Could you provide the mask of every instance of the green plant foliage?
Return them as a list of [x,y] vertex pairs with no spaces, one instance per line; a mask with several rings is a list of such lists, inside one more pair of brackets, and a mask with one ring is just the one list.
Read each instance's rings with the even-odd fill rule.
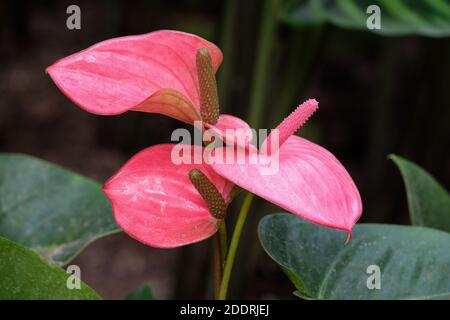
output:
[[75,288],[69,289],[67,285],[69,277],[74,275],[69,274],[59,267],[49,262],[34,252],[9,240],[0,237],[0,299],[22,300],[29,299],[40,299],[44,300],[53,299],[60,299],[64,300],[73,299],[100,299],[99,295],[88,286],[81,282],[80,289]]
[[154,300],[155,298],[153,294],[153,292],[149,284],[144,284],[133,291],[127,295],[125,299],[128,300]]
[[450,195],[429,173],[414,163],[397,155],[390,155],[389,158],[392,159],[399,169],[402,175],[406,189],[410,217],[413,224],[416,225],[439,229],[450,232]]
[[[348,245],[344,245],[346,236],[344,232],[309,223],[294,215],[281,213],[264,217],[259,224],[259,236],[262,246],[271,258],[281,266],[298,290],[296,294],[306,298],[319,299],[425,299],[450,298],[450,234],[442,231],[421,227],[391,225],[359,224],[355,226],[352,239]],[[371,287],[374,273],[373,266],[378,266],[380,273],[380,289]]]
[[[281,18],[288,23],[297,26],[326,23],[330,23],[339,27],[372,31],[378,34],[387,36],[402,35],[421,35],[433,37],[440,37],[450,35],[450,2],[447,0],[415,0],[293,0],[287,1]],[[379,6],[380,10],[381,29],[368,30],[367,26],[367,19],[373,12],[367,13],[367,8],[371,5],[375,5]]]
[[90,242],[100,237],[120,231],[114,221],[110,205],[99,184],[84,177],[44,161],[29,156],[16,154],[0,154],[0,235],[13,241],[28,247],[59,264],[65,264]]

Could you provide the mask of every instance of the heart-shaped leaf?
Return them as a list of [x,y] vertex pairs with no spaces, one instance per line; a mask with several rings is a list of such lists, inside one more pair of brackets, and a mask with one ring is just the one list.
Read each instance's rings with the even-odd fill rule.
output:
[[[381,35],[408,35],[418,34],[433,37],[446,36],[450,35],[450,5],[449,1],[443,0],[426,0],[422,1],[406,0],[338,0],[331,1],[326,0],[292,0],[287,3],[282,15],[283,20],[293,25],[305,25],[318,24],[327,22],[340,27],[347,28],[365,30],[371,31]],[[378,18],[373,14],[379,14],[373,9],[372,5],[378,5],[379,12],[380,29],[369,29],[367,24],[372,22],[371,17]]]
[[[291,214],[273,214],[263,218],[259,225],[259,238],[265,250],[284,270],[302,297],[317,299],[429,299],[450,297],[450,234],[430,228],[392,225],[358,224],[353,230],[353,237],[348,245],[344,245],[346,233],[311,224]],[[377,276],[379,276],[379,289],[377,289]]]
[[84,247],[92,241],[100,237],[120,231],[114,221],[110,205],[99,184],[79,175],[44,161],[29,156],[14,154],[0,154],[0,235],[21,244],[33,249],[42,255],[62,265],[72,258]]
[[413,224],[416,225],[439,229],[450,232],[450,195],[429,173],[414,163],[396,155],[390,155],[390,157],[399,168],[405,184],[407,196],[410,217]]
[[0,237],[0,299],[18,300],[33,299],[45,300],[50,299],[66,300],[77,299],[100,299],[99,295],[89,287],[80,281],[80,285],[79,289],[68,284],[74,284],[69,277],[76,277],[74,275],[67,273],[59,267],[48,262],[37,254],[30,250],[9,240]]
[[153,294],[153,292],[149,284],[145,284],[128,294],[125,298],[127,300],[154,300],[155,298]]

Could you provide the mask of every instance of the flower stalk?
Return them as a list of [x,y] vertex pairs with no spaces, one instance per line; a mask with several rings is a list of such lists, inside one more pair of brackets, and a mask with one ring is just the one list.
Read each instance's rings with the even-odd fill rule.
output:
[[236,255],[238,246],[245,222],[247,218],[250,207],[254,197],[252,193],[248,192],[245,197],[237,219],[235,228],[234,229],[230,245],[224,266],[222,279],[218,296],[218,300],[225,300],[227,297],[228,289],[232,271],[234,262]]
[[213,265],[214,271],[213,269],[214,280],[213,278],[214,284],[214,297],[216,300],[218,299],[222,275],[223,267],[222,260],[222,256],[221,241],[220,234],[215,234],[212,239],[213,255]]

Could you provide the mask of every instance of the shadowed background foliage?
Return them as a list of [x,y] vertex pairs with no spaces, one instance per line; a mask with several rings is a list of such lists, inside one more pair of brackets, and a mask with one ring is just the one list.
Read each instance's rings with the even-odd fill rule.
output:
[[[119,116],[103,117],[89,114],[78,108],[56,88],[43,69],[56,60],[102,40],[119,36],[144,33],[160,29],[176,29],[197,34],[219,45],[224,53],[224,62],[218,75],[222,111],[248,119],[256,127],[271,128],[306,98],[313,97],[319,101],[320,109],[299,134],[319,143],[335,154],[350,172],[360,190],[364,206],[362,221],[409,224],[403,184],[397,169],[386,157],[390,153],[396,153],[412,160],[424,167],[448,189],[450,185],[450,91],[450,40],[444,37],[432,38],[414,35],[387,37],[361,30],[348,30],[325,24],[294,27],[279,18],[282,0],[212,1],[189,0],[177,1],[79,1],[1,1],[0,6],[0,151],[27,153],[59,164],[102,182],[112,175],[130,156],[147,146],[170,141],[170,133],[184,124],[163,116],[131,112]],[[202,298],[211,294],[209,246],[207,241],[184,248],[165,250],[147,248],[121,233],[98,241],[88,247],[74,262],[82,268],[82,279],[106,298],[119,298],[146,281],[150,281],[156,298]],[[234,298],[294,298],[290,294],[294,289],[276,265],[264,254],[256,238],[256,223],[264,213],[277,212],[276,208],[260,201],[254,204],[237,260],[236,269],[230,296]],[[66,25],[66,9],[71,3],[80,6],[82,15],[82,30],[67,30]],[[230,214],[237,210],[233,205]]]

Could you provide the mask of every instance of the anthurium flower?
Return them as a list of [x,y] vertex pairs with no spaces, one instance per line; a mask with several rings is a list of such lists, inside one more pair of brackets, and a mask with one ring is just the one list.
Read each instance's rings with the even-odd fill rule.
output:
[[[217,174],[207,164],[174,164],[170,156],[175,144],[164,144],[153,146],[143,150],[133,157],[104,185],[103,189],[111,202],[116,222],[125,232],[137,240],[150,246],[166,248],[175,247],[200,241],[214,234],[225,215],[226,207],[231,200],[231,194],[234,185]],[[196,153],[203,153],[203,147],[190,146],[193,158]]]
[[[301,105],[274,130],[263,143],[259,151],[255,147],[245,152],[246,161],[230,163],[216,161],[211,163],[212,168],[220,175],[239,186],[301,217],[321,225],[347,231],[349,236],[352,228],[361,215],[362,209],[362,203],[358,190],[349,174],[336,158],[328,151],[322,147],[298,136],[293,135],[298,128],[314,113],[318,106],[317,100],[308,100]],[[265,173],[265,164],[277,160],[276,171],[269,174]],[[225,156],[228,151],[225,146],[224,150],[218,149],[214,151]],[[276,145],[270,142],[274,139],[278,139]],[[259,161],[251,161],[258,156]],[[263,159],[271,157],[267,161]]]
[[[58,61],[47,68],[48,73],[60,90],[76,104],[88,112],[101,115],[115,115],[131,110],[163,114],[188,123],[201,120],[212,125],[223,122],[238,127],[246,124],[241,120],[229,115],[220,116],[208,107],[218,102],[215,84],[214,75],[222,61],[222,53],[217,46],[195,35],[176,31],[163,30],[142,35],[121,37],[101,42]],[[206,104],[201,113],[201,101]]]
[[[361,214],[362,206],[359,193],[347,171],[331,153],[314,143],[293,134],[317,108],[316,100],[308,100],[281,123],[266,139],[259,150],[250,144],[251,135],[243,134],[247,139],[243,144],[228,146],[239,140],[240,134],[226,134],[227,129],[243,129],[246,133],[251,129],[243,120],[229,115],[220,115],[215,74],[222,60],[221,52],[216,46],[196,36],[176,31],[160,31],[138,36],[132,36],[107,40],[57,62],[46,70],[60,89],[80,107],[90,112],[105,115],[119,114],[129,110],[160,113],[188,123],[202,121],[202,129],[209,129],[227,143],[225,147],[216,148],[209,154],[207,162],[173,163],[172,152],[176,145],[157,145],[143,150],[126,163],[103,187],[111,203],[116,221],[123,230],[141,242],[155,247],[174,247],[200,241],[214,234],[223,218],[235,184],[293,213],[318,224],[343,230],[349,233]],[[210,161],[214,156],[231,154],[231,150],[240,152],[246,162]],[[205,139],[206,147],[189,145],[193,159],[200,153],[200,160],[215,139]],[[276,171],[265,175],[267,163],[275,163]]]

